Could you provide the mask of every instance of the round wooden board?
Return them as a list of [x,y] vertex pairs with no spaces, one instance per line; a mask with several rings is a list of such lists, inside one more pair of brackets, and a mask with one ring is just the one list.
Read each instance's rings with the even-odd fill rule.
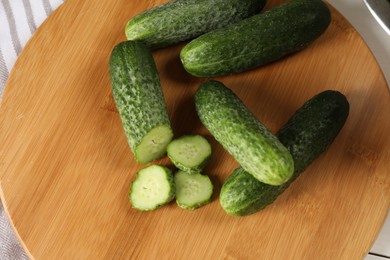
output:
[[[155,212],[140,212],[132,209],[128,197],[128,190],[137,170],[145,166],[136,163],[128,146],[111,94],[108,71],[108,62],[111,50],[119,42],[125,40],[124,27],[129,18],[164,1],[117,1],[67,0],[38,30],[20,56],[7,83],[0,112],[0,176],[3,203],[23,244],[31,257],[38,259],[218,259],[361,259],[368,252],[385,219],[390,203],[390,97],[387,84],[371,52],[357,33],[343,17],[332,8],[333,20],[325,34],[304,50],[285,59],[249,72],[218,78],[236,93],[268,128],[274,132],[308,99],[326,89],[340,90],[348,97],[351,109],[347,123],[331,147],[301,175],[294,184],[271,205],[256,214],[241,218],[228,216],[219,205],[218,195],[223,182],[238,165],[209,134],[201,124],[194,110],[193,94],[204,79],[193,78],[183,70],[178,57],[182,44],[154,52],[175,135],[202,133],[211,141],[214,150],[212,161],[205,170],[215,184],[215,192],[212,203],[192,212],[181,209],[173,202]],[[171,166],[170,162],[165,158],[155,163]],[[265,10],[282,1],[270,1]]]

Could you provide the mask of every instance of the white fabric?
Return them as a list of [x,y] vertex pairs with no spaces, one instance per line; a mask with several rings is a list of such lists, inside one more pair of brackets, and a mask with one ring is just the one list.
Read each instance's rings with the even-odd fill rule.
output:
[[[39,26],[56,8],[62,4],[64,0],[0,0],[0,102],[8,76],[18,56],[29,39],[34,32]],[[6,214],[2,203],[0,203],[0,260],[10,260],[29,259],[16,237]]]

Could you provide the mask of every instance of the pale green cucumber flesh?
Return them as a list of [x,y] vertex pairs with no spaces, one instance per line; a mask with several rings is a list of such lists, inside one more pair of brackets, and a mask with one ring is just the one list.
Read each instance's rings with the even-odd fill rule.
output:
[[266,0],[186,0],[184,1],[170,1],[166,3],[147,10],[130,19],[126,24],[125,33],[128,40],[138,40],[143,42],[149,47],[153,49],[160,48],[184,41],[198,36],[205,33],[225,26],[236,22],[257,13],[264,7]]
[[260,181],[272,185],[280,185],[288,180],[293,174],[294,165],[292,157],[290,153],[276,137],[254,116],[237,96],[220,82],[212,80],[201,84],[195,95],[196,110],[200,119],[203,124],[215,138],[236,160],[242,167]]
[[190,173],[182,171],[178,171],[174,176],[175,183],[176,187],[176,201],[179,206],[184,209],[193,210],[198,208],[210,202],[212,196],[213,190],[213,185],[210,179],[207,175],[203,175],[199,173],[190,174]]
[[141,163],[147,163],[161,157],[166,153],[166,149],[173,137],[173,133],[170,126],[162,125],[164,126],[158,126],[149,131],[142,139],[140,143],[135,150],[135,156],[137,161]]
[[186,135],[172,141],[167,148],[167,152],[168,156],[176,167],[184,171],[191,173],[200,172],[210,159],[212,151],[210,143],[208,142],[206,138],[200,135]]
[[307,167],[329,147],[344,125],[347,119],[349,112],[349,105],[345,96],[337,91],[328,90],[320,93],[309,100],[301,107],[277,133],[278,138],[287,148],[291,153],[294,159],[294,163],[295,167],[293,177],[286,183],[279,186],[274,186],[268,185],[259,181],[241,167],[235,170],[227,179],[222,186],[220,196],[220,203],[224,210],[230,215],[243,216],[255,213],[273,202]]
[[329,25],[331,20],[331,14],[329,9],[323,1],[319,0],[292,0],[272,8],[266,11],[220,29],[209,32],[191,41],[181,50],[180,57],[184,67],[191,75],[199,77],[211,77],[222,76],[252,69],[279,59],[304,48],[323,34]]
[[130,198],[133,208],[144,211],[154,210],[168,203],[173,200],[175,193],[175,186],[172,173],[169,169],[163,166],[157,165],[153,165],[146,167],[137,172],[136,179],[132,182],[130,192]]

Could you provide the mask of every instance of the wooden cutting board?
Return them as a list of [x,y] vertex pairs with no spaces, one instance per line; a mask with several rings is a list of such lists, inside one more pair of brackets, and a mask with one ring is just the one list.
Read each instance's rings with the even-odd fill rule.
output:
[[[164,1],[139,1],[119,0],[113,1],[67,0],[38,30],[20,56],[9,78],[3,98],[0,113],[0,177],[3,202],[21,241],[30,256],[39,259],[294,259],[360,259],[368,252],[385,219],[390,203],[390,98],[388,86],[371,52],[357,33],[343,17],[332,8],[333,20],[325,34],[306,49],[285,59],[249,72],[218,78],[236,93],[268,128],[274,132],[308,99],[327,88],[343,92],[349,100],[351,109],[347,123],[331,147],[301,175],[294,184],[271,205],[256,214],[241,218],[228,216],[219,205],[218,195],[223,182],[238,165],[209,134],[201,124],[194,110],[193,96],[199,84],[205,80],[192,77],[183,70],[178,57],[182,44],[154,52],[175,135],[198,133],[205,134],[214,149],[212,160],[205,170],[216,186],[212,203],[192,212],[181,209],[173,202],[155,212],[140,212],[132,209],[128,197],[128,190],[137,170],[145,166],[136,163],[128,146],[111,94],[108,70],[108,62],[111,50],[119,42],[125,40],[124,27],[129,18]],[[173,166],[165,158],[155,163]],[[282,1],[271,0],[265,10]]]

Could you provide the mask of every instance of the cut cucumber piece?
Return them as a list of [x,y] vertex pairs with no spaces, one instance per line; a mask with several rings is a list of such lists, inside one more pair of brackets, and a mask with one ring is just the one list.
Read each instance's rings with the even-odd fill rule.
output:
[[168,145],[167,150],[168,157],[169,157],[175,166],[181,170],[186,171],[192,173],[200,172],[207,163],[211,157],[212,150],[210,144],[207,139],[200,135],[186,135],[174,140]]
[[180,208],[191,210],[194,210],[210,202],[213,191],[213,185],[210,179],[207,175],[203,175],[199,173],[195,173],[191,174],[183,171],[179,171],[174,175],[174,179],[176,187],[176,201]]
[[156,209],[172,201],[175,195],[175,185],[172,172],[167,168],[163,166],[157,165],[151,165],[138,171],[136,175],[136,178],[131,185],[130,192],[130,198],[133,208],[143,211],[148,211]]
[[144,44],[134,41],[127,41],[120,43],[114,47],[110,59],[110,76],[113,96],[116,104],[129,145],[135,156],[135,160],[141,163],[148,163],[161,157],[166,153],[166,146],[173,137],[173,133],[170,122],[156,66],[151,51]]

